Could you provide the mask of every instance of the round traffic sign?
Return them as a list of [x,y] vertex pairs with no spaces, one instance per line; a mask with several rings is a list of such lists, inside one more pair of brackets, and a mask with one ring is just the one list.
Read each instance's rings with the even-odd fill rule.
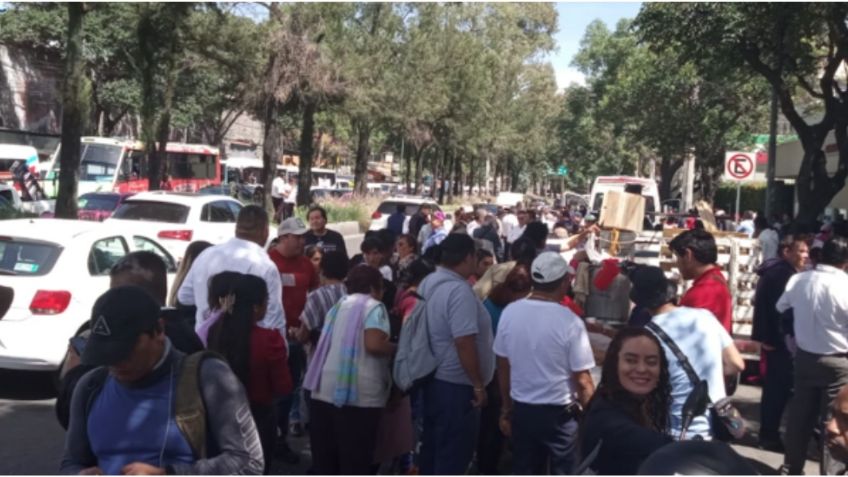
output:
[[737,154],[730,157],[727,162],[726,167],[728,174],[735,179],[742,180],[746,179],[753,174],[755,166],[753,161],[749,155],[741,154]]

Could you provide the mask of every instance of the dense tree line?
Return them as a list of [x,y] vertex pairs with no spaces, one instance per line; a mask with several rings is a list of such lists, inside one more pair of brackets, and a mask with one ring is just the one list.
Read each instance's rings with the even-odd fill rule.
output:
[[[584,192],[593,175],[615,173],[647,175],[655,170],[665,200],[672,195],[673,177],[688,156],[696,158],[698,195],[711,199],[718,184],[725,150],[749,146],[751,134],[766,132],[770,90],[778,88],[781,108],[806,145],[798,198],[816,207],[843,184],[848,170],[844,82],[832,78],[847,53],[844,4],[646,4],[635,21],[625,19],[611,30],[599,21],[589,25],[574,64],[586,76],[586,85],[572,85],[559,93],[549,57],[556,47],[557,11],[551,3],[320,3],[316,4],[94,3],[73,7],[65,4],[20,3],[0,11],[0,42],[57,52],[68,62],[63,101],[67,117],[76,117],[72,134],[132,134],[147,143],[150,186],[156,190],[162,170],[155,146],[167,138],[220,144],[236,118],[247,113],[264,123],[265,190],[269,190],[274,163],[285,148],[300,151],[302,171],[309,169],[323,137],[333,138],[332,154],[352,164],[358,193],[364,193],[368,159],[391,148],[402,162],[404,182],[413,190],[421,189],[425,175],[434,178],[432,194],[443,201],[477,188],[542,190],[543,185],[560,186],[549,174],[562,164],[570,168],[564,186]],[[819,155],[825,133],[835,130],[844,158],[836,176],[823,175]],[[820,100],[824,120],[811,126],[794,107]],[[68,187],[60,201],[62,214],[71,216],[73,190]],[[301,173],[299,203],[308,201],[310,175]],[[63,148],[62,169],[76,159]],[[827,193],[813,199],[809,191],[823,188]]]

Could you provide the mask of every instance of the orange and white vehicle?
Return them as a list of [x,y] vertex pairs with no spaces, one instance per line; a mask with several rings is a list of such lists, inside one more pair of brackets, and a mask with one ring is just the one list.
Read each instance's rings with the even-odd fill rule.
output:
[[[125,193],[143,192],[149,190],[146,174],[147,162],[143,143],[131,140],[95,137],[82,137],[81,142],[81,152],[79,186],[78,194],[103,191]],[[219,150],[213,146],[169,142],[166,146],[166,156],[163,160],[163,189],[184,192],[195,192],[204,187],[221,184],[221,160]],[[49,197],[55,197],[58,187],[59,158],[60,146],[52,157],[49,171],[44,179],[43,188]]]

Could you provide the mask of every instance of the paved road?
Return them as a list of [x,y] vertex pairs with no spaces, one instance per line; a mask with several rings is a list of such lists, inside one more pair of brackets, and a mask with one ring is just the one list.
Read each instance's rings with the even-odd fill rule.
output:
[[[64,432],[55,419],[53,383],[50,373],[29,373],[0,371],[0,474],[54,474],[58,469],[63,447]],[[753,435],[740,445],[733,445],[740,453],[761,463],[762,473],[775,472],[782,462],[782,455],[757,449]],[[741,386],[735,400],[741,411],[747,417],[753,431],[758,431],[757,419],[760,388],[751,386]],[[278,463],[274,466],[277,474],[304,474],[309,466],[309,455],[307,438],[292,439],[293,446],[302,456],[300,464],[294,466]],[[818,474],[818,463],[809,460],[804,472],[808,475]]]

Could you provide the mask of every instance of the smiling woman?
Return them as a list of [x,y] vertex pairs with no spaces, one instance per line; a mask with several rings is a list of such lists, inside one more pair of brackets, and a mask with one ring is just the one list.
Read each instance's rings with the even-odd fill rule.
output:
[[636,473],[640,464],[654,451],[672,440],[666,435],[671,397],[671,388],[667,361],[659,342],[653,334],[644,328],[625,328],[619,332],[610,344],[603,366],[603,377],[591,402],[581,428],[582,446],[584,457],[595,454],[590,467],[600,475],[632,475]]

